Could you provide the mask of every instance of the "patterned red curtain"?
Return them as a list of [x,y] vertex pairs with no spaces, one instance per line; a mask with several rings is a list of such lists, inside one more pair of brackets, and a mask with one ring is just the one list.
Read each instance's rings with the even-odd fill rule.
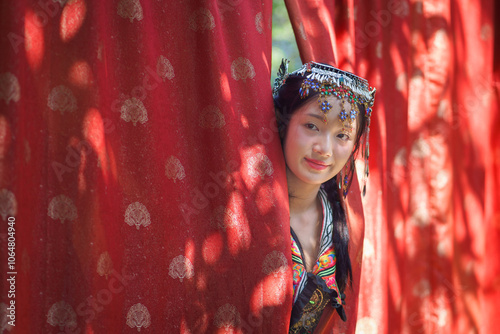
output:
[[[272,1],[211,0],[182,2],[133,0],[96,1],[90,0],[2,1],[0,15],[0,131],[1,297],[1,333],[279,333],[287,331],[292,291],[288,206],[284,163],[274,118],[270,85],[271,21]],[[12,244],[12,259],[6,251]]]
[[[355,231],[352,257],[356,270],[360,270],[360,283],[355,278],[351,293],[359,295],[359,307],[350,311],[357,321],[338,325],[336,332],[381,333],[496,333],[495,321],[500,315],[500,268],[497,256],[500,249],[500,205],[496,191],[500,185],[499,96],[499,29],[493,1],[399,0],[356,1],[305,1],[287,0],[287,5],[303,61],[336,61],[337,65],[367,78],[378,90],[371,131],[370,176],[367,195],[362,199],[362,211],[355,193],[349,200],[352,212],[364,212],[365,224],[360,224],[357,213],[350,227]],[[360,229],[364,231],[364,244],[357,243]]]

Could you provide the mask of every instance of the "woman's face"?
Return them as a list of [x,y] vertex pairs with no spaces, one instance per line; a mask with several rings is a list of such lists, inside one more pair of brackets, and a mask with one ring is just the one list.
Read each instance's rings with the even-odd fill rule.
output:
[[[337,175],[347,162],[355,145],[357,125],[357,119],[352,123],[352,131],[344,130],[339,115],[342,110],[341,100],[333,96],[328,96],[327,100],[333,106],[327,114],[327,123],[323,121],[324,115],[319,106],[316,98],[312,98],[309,102],[297,109],[290,121],[284,143],[284,154],[288,170],[286,176],[296,179],[288,181],[300,182],[312,185],[320,185]],[[344,105],[348,115],[351,109],[351,105],[345,101]]]

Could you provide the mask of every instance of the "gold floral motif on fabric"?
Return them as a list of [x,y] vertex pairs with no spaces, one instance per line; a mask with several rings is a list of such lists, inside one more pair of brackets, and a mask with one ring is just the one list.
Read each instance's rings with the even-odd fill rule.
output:
[[78,218],[77,209],[73,202],[70,198],[66,196],[61,194],[53,198],[49,204],[48,209],[48,214],[52,219],[61,221],[61,224],[65,222],[65,220],[73,221]]
[[255,77],[256,73],[254,67],[250,61],[249,59],[241,57],[238,58],[232,62],[231,67],[231,74],[233,78],[232,79],[245,81],[247,79],[252,79]]
[[260,13],[257,13],[255,19],[255,23],[256,29],[259,34],[262,34],[264,30],[264,27],[263,16],[262,12],[258,12]]
[[127,122],[132,122],[135,127],[138,122],[144,125],[148,120],[147,111],[142,101],[134,97],[126,100],[123,104],[120,110],[122,119]]
[[70,305],[64,301],[60,301],[53,304],[49,310],[47,316],[47,322],[54,327],[59,326],[61,329],[66,327],[71,328],[75,327],[77,325],[76,318],[76,313]]
[[257,153],[249,158],[248,165],[248,174],[252,177],[259,177],[263,179],[267,176],[271,176],[274,172],[272,164],[269,158],[265,154],[261,153]]
[[209,10],[205,8],[201,8],[193,12],[189,19],[189,28],[195,31],[200,31],[202,32],[206,30],[211,30],[215,28],[215,21],[213,16]]
[[307,36],[303,22],[300,22],[299,27],[299,34],[303,40],[307,40]]
[[132,23],[134,19],[141,21],[143,18],[143,10],[139,0],[121,0],[118,5],[118,7],[117,12],[119,16],[126,19],[129,18]]
[[194,276],[194,267],[189,259],[183,255],[179,255],[172,260],[169,266],[169,275],[174,279],[179,278],[180,282],[182,282],[184,278],[189,279]]
[[179,159],[174,156],[170,156],[167,160],[166,162],[165,169],[165,175],[166,175],[168,179],[172,179],[175,184],[176,180],[183,180],[186,176],[184,168]]
[[143,328],[148,328],[151,324],[151,317],[149,311],[142,303],[138,303],[132,306],[131,306],[127,314],[126,320],[126,324],[132,328],[136,328],[139,332]]
[[264,259],[262,267],[263,267],[262,271],[268,275],[272,274],[275,277],[277,277],[279,273],[286,273],[288,265],[287,259],[283,253],[275,250],[270,253],[266,255],[265,259]]
[[216,106],[210,105],[203,108],[200,114],[199,121],[200,127],[205,128],[211,129],[222,128],[226,124],[224,116]]
[[175,76],[174,69],[171,63],[167,58],[162,55],[160,55],[157,62],[156,71],[159,77],[163,79],[163,82],[165,79],[172,80]]
[[3,303],[0,303],[0,333],[4,333],[4,330],[10,331],[15,326],[11,326],[9,323],[8,312],[7,308],[8,308],[7,304]]
[[5,188],[0,190],[0,214],[3,220],[6,220],[8,216],[15,216],[17,213],[17,202],[15,196],[12,192]]
[[139,231],[140,225],[146,227],[150,225],[151,221],[149,212],[146,207],[146,206],[139,202],[134,202],[127,207],[125,214],[125,222],[131,226],[135,226]]
[[97,266],[97,273],[101,276],[105,276],[106,280],[108,277],[111,273],[113,269],[113,263],[110,256],[108,252],[106,251],[101,254],[98,261]]
[[220,307],[217,311],[215,315],[214,324],[217,328],[225,328],[226,332],[232,330],[230,329],[235,329],[239,326],[241,322],[241,318],[240,314],[237,309],[234,305],[228,303]]
[[48,97],[48,106],[51,110],[56,111],[60,111],[62,115],[65,112],[73,112],[77,110],[77,102],[75,97],[72,91],[67,87],[63,85],[59,85],[61,86],[54,87],[51,91]]
[[0,74],[0,99],[6,100],[5,101],[8,106],[10,101],[18,102],[20,99],[21,93],[19,81],[15,75],[9,72]]

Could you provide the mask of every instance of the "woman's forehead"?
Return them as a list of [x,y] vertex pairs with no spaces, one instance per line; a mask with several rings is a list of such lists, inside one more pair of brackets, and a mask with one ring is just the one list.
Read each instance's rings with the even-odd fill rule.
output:
[[[346,99],[342,100],[334,96],[329,96],[325,99],[333,106],[327,112],[321,111],[320,101],[316,98],[312,98],[299,108],[295,114],[300,115],[300,117],[313,117],[318,119],[324,121],[326,120],[325,124],[329,125],[335,128],[340,127],[344,127],[344,123],[340,116],[343,111],[349,115],[353,107]],[[354,131],[356,130],[358,122],[357,117],[352,121],[351,125]]]
[[[316,98],[311,98],[303,105],[299,109],[296,113],[306,114],[311,113],[317,114],[322,116],[326,114],[328,116],[331,114],[338,116],[340,112],[344,109],[345,111],[350,112],[352,108],[351,104],[346,101],[342,104],[342,100],[334,96],[329,96],[325,99],[333,106],[327,112],[321,111],[321,102]],[[327,118],[331,119],[331,117]]]

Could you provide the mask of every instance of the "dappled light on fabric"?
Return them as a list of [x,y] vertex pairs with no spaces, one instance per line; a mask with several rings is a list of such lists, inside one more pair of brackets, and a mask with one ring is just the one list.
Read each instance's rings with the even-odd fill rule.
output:
[[1,115],[0,116],[0,158],[2,159],[6,158],[6,156],[9,150],[10,146],[12,142],[12,135],[11,131],[10,126],[5,116]]
[[[24,19],[24,40],[16,41],[16,50],[23,45],[26,53],[27,61],[32,69],[35,70],[39,69],[45,52],[45,41],[43,27],[45,26],[44,21],[31,10],[27,10]],[[21,37],[17,36],[16,39]]]
[[[270,308],[279,307],[285,299],[287,294],[290,292],[290,288],[287,284],[287,276],[292,275],[286,264],[285,255],[276,252],[267,255],[262,270],[271,274],[267,276],[255,287],[251,297],[253,308],[252,313],[255,315],[262,314],[265,310]],[[264,293],[265,290],[268,293]]]
[[61,39],[65,42],[69,41],[76,35],[83,24],[86,14],[87,9],[86,4],[84,0],[72,0],[67,3],[63,10],[61,15],[60,28],[60,33]]
[[[271,1],[224,0],[175,4],[168,1],[27,0],[0,4],[0,229],[2,297],[0,331],[11,333],[285,333],[288,329],[293,294],[291,268],[289,211],[285,169],[269,84],[271,57]],[[286,0],[302,61],[329,62],[366,78],[377,90],[370,135],[370,174],[365,198],[361,197],[362,178],[355,179],[347,199],[354,284],[346,289],[346,324],[329,308],[318,328],[335,333],[494,333],[499,319],[500,225],[498,190],[500,183],[500,81],[498,4],[493,1],[440,1],[379,0],[370,2]],[[7,223],[10,216],[16,218],[16,327],[7,324]]]
[[207,237],[203,244],[203,258],[207,264],[212,265],[216,265],[221,255],[224,244],[223,238],[220,232],[215,232]]
[[220,73],[220,84],[221,88],[222,96],[223,99],[228,102],[231,101],[231,91],[226,73]]
[[88,87],[94,83],[94,79],[92,75],[92,70],[88,63],[84,61],[79,61],[74,63],[69,71],[68,80],[74,85],[79,87],[84,88]]
[[[107,180],[110,167],[109,156],[106,150],[105,137],[106,133],[111,129],[104,127],[110,124],[105,125],[100,113],[96,108],[92,108],[87,111],[86,117],[83,122],[83,127],[82,131],[86,141],[88,141],[92,147],[97,156],[97,163],[101,170],[102,171],[104,180]],[[107,119],[106,122],[110,122]]]
[[252,240],[252,236],[248,224],[248,219],[245,211],[245,204],[243,200],[242,195],[238,192],[233,191],[229,198],[227,208],[230,215],[229,220],[225,218],[225,227],[227,235],[227,246],[231,255],[236,257],[244,251],[248,249]]
[[292,297],[290,273],[283,269],[290,266],[288,208],[283,192],[286,187],[285,168],[275,121],[269,82],[271,54],[271,1],[249,3],[238,0],[191,2],[176,7],[167,1],[119,0],[114,2],[86,0],[57,1],[43,0],[0,5],[2,60],[0,67],[0,173],[1,243],[3,248],[8,216],[17,217],[17,325],[6,329],[12,333],[39,332],[98,333],[223,332],[281,333],[287,330]]

